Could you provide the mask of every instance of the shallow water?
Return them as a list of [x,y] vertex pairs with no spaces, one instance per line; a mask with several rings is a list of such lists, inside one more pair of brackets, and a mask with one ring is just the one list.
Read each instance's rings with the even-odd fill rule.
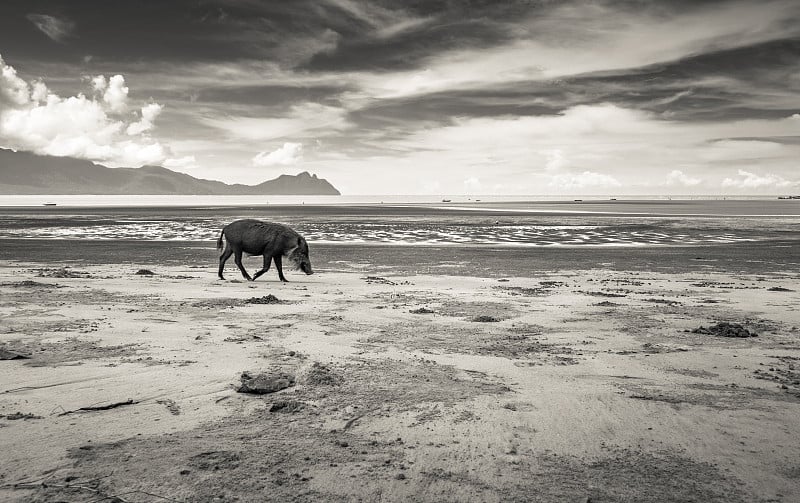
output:
[[0,207],[0,239],[118,240],[214,242],[224,225],[238,218],[255,218],[289,224],[313,243],[392,245],[485,245],[515,247],[598,246],[635,247],[673,245],[706,245],[800,239],[800,215],[794,214],[800,206],[792,201],[644,201],[612,204],[606,201],[580,205],[539,201],[533,202],[500,203],[462,207],[434,205],[313,205],[198,207]]

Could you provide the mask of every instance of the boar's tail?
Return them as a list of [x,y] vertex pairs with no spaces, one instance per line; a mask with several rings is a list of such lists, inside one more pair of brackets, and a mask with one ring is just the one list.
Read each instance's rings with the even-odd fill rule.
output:
[[217,241],[216,246],[218,250],[222,250],[223,246],[223,244],[224,228],[223,231],[221,231],[220,235]]

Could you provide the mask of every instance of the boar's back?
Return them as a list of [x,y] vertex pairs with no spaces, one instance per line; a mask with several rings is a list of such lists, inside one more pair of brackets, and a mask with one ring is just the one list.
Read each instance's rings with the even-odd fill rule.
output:
[[226,239],[234,249],[238,248],[249,255],[270,255],[285,254],[297,245],[300,235],[285,225],[250,219],[236,221],[226,226],[223,231]]

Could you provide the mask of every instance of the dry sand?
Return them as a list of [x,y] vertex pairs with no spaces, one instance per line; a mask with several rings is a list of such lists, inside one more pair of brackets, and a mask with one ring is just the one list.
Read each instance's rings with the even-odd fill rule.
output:
[[[730,274],[709,271],[669,274],[616,270],[568,270],[530,277],[401,276],[322,271],[309,278],[290,271],[288,284],[277,283],[273,271],[255,283],[217,280],[212,265],[87,264],[61,270],[32,262],[1,261],[0,266],[0,348],[31,358],[0,360],[0,501],[593,501],[800,502],[800,274]],[[291,375],[294,386],[261,396],[236,392],[244,371]],[[691,331],[721,322],[739,323],[758,337],[730,338]],[[135,274],[144,267],[155,274]]]

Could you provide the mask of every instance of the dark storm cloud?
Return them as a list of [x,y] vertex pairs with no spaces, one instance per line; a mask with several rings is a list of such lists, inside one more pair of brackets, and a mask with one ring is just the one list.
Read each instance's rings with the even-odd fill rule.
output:
[[334,86],[330,85],[308,86],[268,85],[247,85],[245,86],[226,86],[208,87],[197,91],[194,100],[199,103],[220,103],[251,104],[256,103],[260,105],[286,109],[295,103],[313,102],[331,106],[341,105],[340,98],[343,93],[354,90],[351,86]]
[[[419,96],[382,100],[371,105],[365,106],[351,113],[349,119],[364,127],[377,128],[401,124],[430,125],[446,125],[457,117],[499,117],[506,116],[555,115],[564,110],[569,104],[564,102],[565,93],[554,93],[538,82],[531,82],[523,86],[516,85],[510,88],[489,90],[460,90],[427,94]],[[542,99],[546,95],[548,100]]]
[[796,97],[800,91],[800,80],[796,71],[800,66],[800,38],[773,41],[721,51],[715,51],[666,63],[661,63],[614,74],[591,74],[565,79],[561,87],[581,101],[605,101],[658,113],[672,120],[733,120],[749,118],[780,118],[789,116],[797,111]]
[[520,2],[470,1],[422,1],[418,2],[384,2],[384,8],[401,5],[402,9],[395,10],[393,19],[371,24],[361,19],[353,19],[354,25],[347,29],[337,31],[341,38],[335,48],[317,54],[301,68],[312,71],[337,71],[360,70],[381,71],[407,69],[417,67],[428,57],[448,50],[493,47],[525,35],[518,25],[521,16],[529,16],[541,7],[541,2],[524,1]]
[[[343,71],[357,69],[388,69],[413,67],[426,57],[446,49],[489,47],[519,36],[515,21],[541,7],[536,2],[482,2],[460,1],[410,2],[376,2],[295,0],[274,2],[230,1],[109,2],[104,0],[84,0],[72,2],[42,1],[12,1],[3,3],[0,19],[0,48],[14,48],[14,58],[48,61],[78,60],[87,55],[116,62],[157,61],[198,62],[225,61],[255,58],[277,62],[286,67],[298,67],[314,71]],[[52,40],[63,41],[74,28],[75,32],[65,47],[53,47]],[[42,38],[43,31],[52,41]]]
[[352,113],[352,120],[372,126],[402,122],[437,123],[446,124],[453,117],[488,117],[556,114],[577,105],[605,103],[652,112],[665,120],[702,121],[785,118],[797,112],[797,97],[800,92],[800,39],[787,39],[703,54],[670,62],[614,72],[601,72],[553,80],[536,80],[515,82],[484,89],[454,90],[393,99],[385,99]]
[[453,117],[481,117],[553,115],[578,105],[605,103],[651,112],[666,120],[699,121],[785,118],[797,112],[796,96],[800,90],[800,80],[790,72],[800,64],[800,42],[793,39],[704,55],[663,64],[608,74],[589,74],[576,77],[545,81],[539,80],[515,82],[486,89],[461,89],[379,101],[354,112],[352,118],[373,125],[403,121],[426,123],[446,123]]
[[502,43],[514,39],[507,26],[483,20],[459,20],[443,24],[431,24],[399,34],[390,38],[375,36],[356,36],[342,39],[334,50],[319,53],[313,56],[308,63],[301,65],[301,69],[315,72],[366,70],[376,71],[399,70],[415,68],[427,57],[445,50],[485,47]]
[[800,145],[800,136],[762,136],[758,137],[733,137],[713,139],[712,141],[723,141],[727,140],[732,141],[759,141],[768,142],[785,145]]
[[[65,57],[80,58],[87,54],[120,62],[141,60],[156,61],[214,61],[269,56],[272,51],[280,52],[282,42],[293,42],[306,36],[317,38],[321,11],[314,7],[312,2],[201,2],[181,0],[165,2],[110,2],[102,0],[86,0],[71,2],[7,2],[3,4],[0,19],[0,48],[15,47],[15,57],[45,60],[59,60]],[[66,16],[75,21],[76,31],[69,45],[58,48],[41,40],[36,27],[25,21],[34,9],[41,16],[56,18]]]

